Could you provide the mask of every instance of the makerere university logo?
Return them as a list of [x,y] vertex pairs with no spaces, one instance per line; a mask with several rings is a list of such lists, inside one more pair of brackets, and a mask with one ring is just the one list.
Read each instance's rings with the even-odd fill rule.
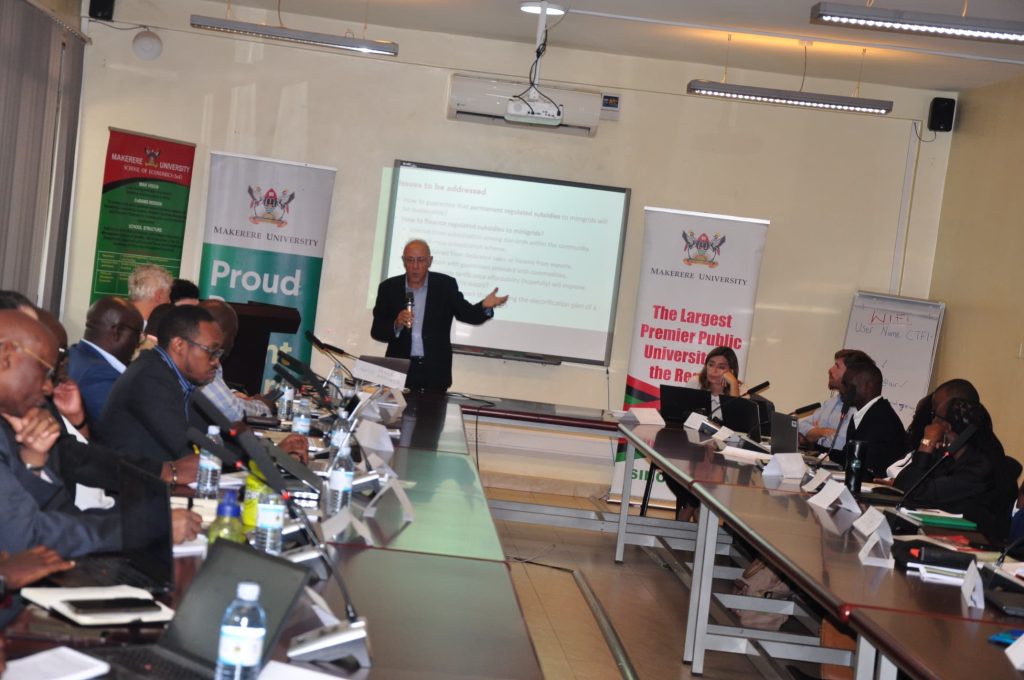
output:
[[682,235],[685,245],[686,256],[683,261],[686,265],[703,265],[713,269],[718,266],[717,258],[721,255],[721,248],[727,237],[716,232],[711,238],[705,232],[697,236],[691,231],[683,231]]
[[290,191],[286,188],[281,190],[280,195],[271,187],[265,192],[258,186],[248,186],[248,192],[250,199],[250,208],[253,214],[249,219],[252,224],[265,223],[271,223],[282,229],[288,222],[284,219],[289,211],[289,205],[295,198],[295,193]]

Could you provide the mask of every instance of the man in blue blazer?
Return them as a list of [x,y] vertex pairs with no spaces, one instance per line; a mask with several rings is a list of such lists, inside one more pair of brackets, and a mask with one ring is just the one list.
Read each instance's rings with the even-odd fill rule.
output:
[[110,296],[102,298],[93,304],[87,312],[86,326],[82,341],[70,347],[68,351],[68,374],[78,385],[85,408],[88,421],[95,431],[112,386],[124,371],[138,345],[143,326],[143,320],[138,310],[125,299]]
[[416,239],[405,245],[402,258],[406,274],[387,279],[379,285],[373,316],[371,334],[374,339],[388,344],[386,355],[390,357],[409,358],[411,362],[405,386],[416,390],[447,390],[452,384],[452,349],[450,340],[452,319],[478,326],[493,317],[493,308],[506,303],[508,296],[497,296],[497,287],[481,301],[473,305],[465,300],[454,277],[428,270],[433,263],[429,246],[425,241]]

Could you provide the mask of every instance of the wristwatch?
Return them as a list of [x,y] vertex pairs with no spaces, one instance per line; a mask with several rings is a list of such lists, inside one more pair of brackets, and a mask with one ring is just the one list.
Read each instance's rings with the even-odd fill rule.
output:
[[932,446],[935,442],[928,438],[922,438],[920,442],[920,446],[923,447],[928,447]]
[[6,577],[0,573],[0,603],[7,599],[8,591]]

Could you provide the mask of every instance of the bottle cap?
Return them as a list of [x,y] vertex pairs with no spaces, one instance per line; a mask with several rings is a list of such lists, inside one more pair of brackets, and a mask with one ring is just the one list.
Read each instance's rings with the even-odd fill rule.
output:
[[211,437],[215,436],[219,437],[221,433],[219,426],[215,425],[208,425],[207,430],[207,436]]
[[252,602],[258,601],[260,592],[260,584],[253,582],[240,582],[237,586],[236,597],[239,599]]
[[234,489],[223,490],[221,499],[217,507],[217,515],[228,517],[240,517],[241,510],[237,503],[237,491]]

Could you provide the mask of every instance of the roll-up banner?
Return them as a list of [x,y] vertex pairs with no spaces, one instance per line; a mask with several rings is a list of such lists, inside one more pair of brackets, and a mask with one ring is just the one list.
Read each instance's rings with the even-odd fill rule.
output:
[[105,159],[90,304],[107,295],[127,296],[128,278],[135,267],[145,264],[160,265],[176,277],[179,273],[195,149],[195,145],[111,128]]
[[307,362],[312,351],[303,334],[314,327],[318,300],[323,255],[336,172],[334,168],[214,152],[211,159],[205,231],[200,274],[200,292],[203,297],[219,297],[230,302],[260,302],[296,308],[301,316],[301,324],[296,334],[272,333],[264,374],[265,381],[271,376],[278,349]]
[[[684,386],[700,373],[709,351],[718,346],[729,346],[737,352],[742,380],[752,327],[759,272],[769,222],[765,220],[647,207],[645,211],[645,236],[624,404],[625,410],[638,406],[658,408],[660,384]],[[641,497],[648,475],[649,465],[639,460],[634,468],[631,495]],[[616,455],[611,491],[621,490],[625,465],[625,446],[620,446]],[[658,475],[652,490],[652,498],[666,500],[674,498]]]

